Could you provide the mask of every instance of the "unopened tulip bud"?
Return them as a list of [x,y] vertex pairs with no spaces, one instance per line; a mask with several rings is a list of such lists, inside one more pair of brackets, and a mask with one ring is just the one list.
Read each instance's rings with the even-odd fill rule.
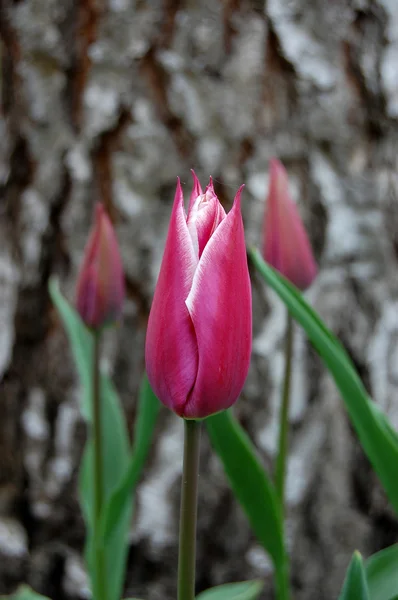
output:
[[252,330],[251,292],[240,204],[241,188],[237,193],[231,211],[226,214],[215,193],[211,179],[204,193],[194,173],[194,186],[189,205],[188,216],[185,212],[182,190],[178,182],[165,250],[149,319],[146,341],[146,363],[148,378],[158,398],[168,407],[184,418],[203,418],[229,407],[237,400],[246,379],[250,361]]
[[121,315],[125,292],[123,269],[117,241],[113,226],[102,204],[97,204],[96,208],[95,223],[85,248],[83,263],[78,278],[76,294],[76,308],[85,324],[92,329],[98,329],[117,320]]
[[303,291],[310,286],[317,274],[317,268],[308,237],[296,206],[289,193],[287,172],[280,161],[274,158],[270,162],[270,182],[264,221],[264,236],[263,255],[265,260],[298,288]]

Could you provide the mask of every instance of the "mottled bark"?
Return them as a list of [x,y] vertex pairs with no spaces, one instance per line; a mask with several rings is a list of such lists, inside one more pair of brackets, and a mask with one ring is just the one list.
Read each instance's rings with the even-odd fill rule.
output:
[[[398,290],[397,277],[398,3],[394,0],[267,0],[226,0],[219,2],[184,0],[3,0],[0,8],[2,105],[0,123],[0,324],[0,593],[10,593],[21,580],[58,600],[86,597],[87,587],[81,559],[84,531],[76,495],[76,474],[85,434],[77,403],[79,388],[63,330],[47,295],[48,278],[55,273],[70,300],[95,201],[102,199],[116,224],[127,273],[128,293],[123,326],[108,338],[107,357],[127,413],[133,423],[139,379],[142,373],[145,327],[164,242],[177,174],[190,191],[190,167],[194,167],[204,182],[211,173],[227,209],[239,184],[246,182],[243,207],[249,242],[259,243],[269,157],[278,156],[287,167],[321,267],[320,277],[307,296],[347,347],[372,395],[398,426]],[[294,587],[296,600],[335,599],[352,551],[357,547],[367,556],[398,537],[397,521],[354,436],[337,391],[300,331],[295,337],[296,364],[293,376],[292,438],[287,489]],[[126,594],[168,600],[175,597],[179,484],[182,458],[182,423],[163,411],[145,477],[140,487],[132,533]],[[224,581],[263,576],[271,588],[270,564],[226,486],[221,467],[204,438],[199,513],[198,590]],[[267,466],[271,466],[275,450],[283,347],[284,311],[278,300],[254,277],[255,332],[251,372],[236,413],[257,444]]]

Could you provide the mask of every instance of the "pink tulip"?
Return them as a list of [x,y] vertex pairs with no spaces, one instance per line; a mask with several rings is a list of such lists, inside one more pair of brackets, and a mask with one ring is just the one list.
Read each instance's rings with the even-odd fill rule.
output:
[[158,398],[170,409],[185,418],[202,418],[228,408],[237,400],[246,378],[250,362],[252,326],[251,293],[240,204],[241,187],[237,192],[232,209],[226,214],[215,193],[211,178],[204,194],[194,173],[194,185],[187,217],[185,212],[182,189],[178,179],[176,192],[164,254],[149,319],[146,342],[146,365],[149,380]]
[[120,316],[125,295],[123,268],[116,237],[112,224],[102,204],[97,204],[96,209],[95,223],[88,240],[84,253],[83,264],[78,279],[76,293],[76,308],[85,324],[89,327],[95,329],[114,321]]
[[264,222],[264,238],[263,255],[265,260],[298,288],[303,291],[310,286],[317,274],[317,267],[312,252],[310,244],[296,205],[291,198],[288,187],[288,178],[286,170],[279,160],[273,158],[270,162],[270,183]]

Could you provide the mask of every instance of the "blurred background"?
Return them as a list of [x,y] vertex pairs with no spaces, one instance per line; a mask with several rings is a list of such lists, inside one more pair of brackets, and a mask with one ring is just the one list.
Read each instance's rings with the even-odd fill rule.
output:
[[[146,322],[164,245],[177,176],[181,177],[187,200],[191,189],[190,167],[195,169],[204,186],[211,174],[224,208],[229,209],[239,184],[246,183],[242,204],[248,242],[260,245],[269,158],[276,155],[288,169],[292,191],[309,232],[321,273],[306,296],[347,347],[368,390],[398,427],[398,179],[397,175],[398,105],[398,2],[394,0],[59,0],[2,0],[0,7],[1,52],[0,187],[0,593],[11,593],[22,580],[56,600],[76,600],[89,597],[82,559],[84,529],[75,491],[78,467],[86,432],[78,407],[79,386],[64,332],[46,291],[50,276],[58,275],[63,292],[73,301],[75,280],[96,201],[102,200],[114,221],[121,245],[128,287],[123,326],[108,335],[104,356],[124,403],[131,430],[141,375]],[[335,600],[353,549],[357,548],[366,556],[398,539],[398,526],[384,494],[356,440],[335,387],[301,332],[295,338],[291,449],[287,490],[289,507],[288,534],[293,563],[292,576],[295,600]],[[146,471],[138,492],[125,594],[153,600],[172,600],[175,596],[178,509],[182,450],[182,425],[177,417],[163,409]],[[200,487],[197,591],[218,583],[256,577],[266,578],[265,598],[272,598],[271,563],[252,535],[204,435]],[[265,464],[271,469],[275,452],[285,313],[280,303],[254,274],[254,344],[251,371],[236,413],[258,447]]]

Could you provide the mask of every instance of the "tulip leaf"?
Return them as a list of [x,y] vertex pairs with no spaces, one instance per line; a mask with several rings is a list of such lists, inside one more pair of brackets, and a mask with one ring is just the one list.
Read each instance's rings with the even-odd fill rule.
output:
[[370,600],[396,600],[398,597],[398,543],[378,552],[367,559],[365,563],[366,574],[369,590]]
[[134,429],[134,439],[132,452],[127,469],[119,485],[112,494],[103,515],[102,528],[105,543],[107,543],[118,521],[119,515],[131,502],[131,497],[134,491],[143,468],[152,440],[153,433],[159,412],[160,407],[160,403],[152,390],[146,375],[144,375],[141,385],[136,419]]
[[[103,455],[103,474],[105,502],[120,483],[129,465],[130,450],[126,423],[117,393],[109,377],[101,372],[102,445],[106,449]],[[84,325],[78,315],[61,294],[57,283],[52,279],[49,289],[51,297],[63,321],[69,340],[83,389],[81,409],[86,420],[91,423],[91,404],[90,400],[93,345],[92,334]],[[128,547],[127,535],[131,520],[131,506],[127,504],[119,517],[119,521],[104,549],[104,558],[108,588],[106,596],[110,600],[118,600],[122,591]],[[87,534],[85,554],[93,586],[96,589],[98,579],[93,558],[94,554],[94,543],[93,530],[94,516],[93,446],[89,437],[83,456],[79,480],[80,499],[87,527]]]
[[29,586],[22,584],[13,594],[6,596],[0,596],[0,600],[7,600],[5,599],[12,600],[49,600],[48,597],[42,595],[35,592]]
[[270,555],[277,571],[285,569],[286,560],[283,536],[283,529],[281,512],[275,490],[257,455],[256,450],[249,438],[240,425],[229,411],[224,411],[205,419],[206,427],[213,447],[223,463],[224,469],[235,496],[240,503],[249,520],[252,528],[259,541]]
[[201,593],[197,596],[196,600],[257,600],[261,592],[264,585],[262,581],[258,580],[252,580],[254,581],[249,581],[237,583],[224,584],[207,590]]
[[306,332],[310,340],[332,376],[340,392],[349,416],[363,449],[376,472],[394,509],[398,514],[398,435],[389,422],[386,416],[368,395],[351,361],[342,345],[322,321],[318,315],[308,304],[294,286],[263,261],[258,251],[251,249],[249,255],[256,268],[265,281],[272,287],[286,305],[293,318],[299,322]]
[[339,600],[370,600],[368,588],[366,580],[366,574],[362,558],[360,553],[355,551],[346,574],[342,590],[339,597]]

